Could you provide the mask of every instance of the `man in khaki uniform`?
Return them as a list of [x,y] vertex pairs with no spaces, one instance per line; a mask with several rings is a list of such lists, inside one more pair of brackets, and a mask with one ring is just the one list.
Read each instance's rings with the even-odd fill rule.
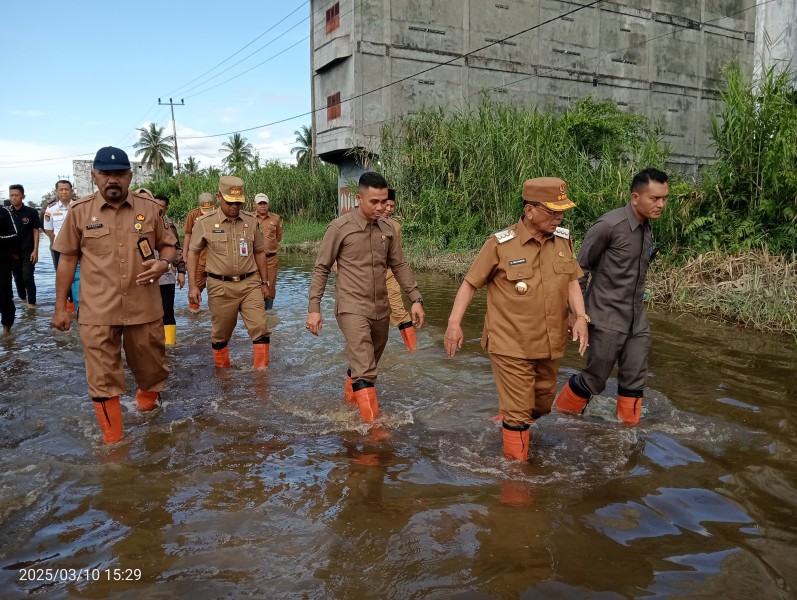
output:
[[86,375],[97,418],[106,443],[116,442],[123,437],[119,395],[125,391],[125,380],[121,357],[121,347],[138,386],[136,402],[140,410],[153,410],[169,373],[165,360],[165,344],[158,279],[169,269],[175,256],[176,237],[164,227],[159,206],[149,198],[129,191],[133,172],[126,153],[118,148],[104,147],[97,152],[93,164],[92,178],[99,191],[72,203],[53,248],[60,256],[56,278],[56,302],[52,325],[63,332],[69,329],[71,320],[65,303],[79,260],[81,265],[80,309],[79,313],[80,335],[84,347]]
[[[207,214],[215,209],[215,199],[212,193],[204,192],[199,195],[198,202],[199,206],[188,213],[184,227],[184,236],[183,247],[189,249],[194,225],[197,219],[203,215]],[[198,275],[196,283],[201,293],[205,288],[207,279],[206,274],[206,257],[207,251],[203,250],[199,255],[198,262]],[[193,277],[194,269],[190,261],[190,253],[186,256],[187,269],[190,277]],[[189,301],[189,311],[195,313],[199,311],[200,307],[199,302],[193,303]]]
[[336,298],[336,319],[345,338],[350,368],[344,391],[346,398],[358,406],[363,421],[372,422],[378,415],[378,403],[374,385],[378,371],[377,367],[387,341],[391,314],[386,285],[386,271],[391,269],[402,288],[412,301],[412,314],[417,326],[421,327],[424,321],[423,301],[411,270],[404,258],[400,242],[392,225],[382,218],[388,198],[388,187],[384,177],[374,172],[366,172],[359,179],[357,198],[359,207],[330,223],[321,244],[312,275],[306,329],[317,336],[322,328],[321,299],[333,264],[337,261]]
[[573,340],[579,340],[579,351],[582,355],[587,345],[587,317],[578,280],[582,273],[574,257],[568,230],[558,227],[564,216],[564,211],[576,205],[568,199],[565,181],[555,178],[538,178],[525,181],[522,194],[524,213],[518,223],[489,237],[478,254],[456,295],[444,339],[446,352],[451,357],[463,342],[461,320],[477,289],[487,285],[487,308],[481,346],[488,350],[499,398],[500,412],[503,418],[503,444],[505,457],[528,460],[529,428],[535,420],[549,413],[556,393],[558,364],[564,353],[567,329],[568,306],[578,317],[573,327]]
[[282,238],[283,232],[282,220],[279,215],[271,212],[269,199],[266,194],[260,193],[255,196],[256,215],[266,243],[266,253],[268,273],[268,296],[265,300],[265,310],[270,310],[273,306],[276,290],[276,282],[278,266],[278,245]]
[[255,369],[268,366],[270,341],[263,301],[268,292],[265,251],[265,243],[257,220],[252,213],[240,210],[245,202],[244,183],[239,177],[225,176],[220,179],[217,197],[220,207],[195,220],[189,253],[194,270],[190,277],[189,301],[199,303],[201,291],[196,283],[199,279],[199,253],[207,248],[207,279],[208,303],[212,320],[211,342],[216,368],[230,368],[228,344],[237,322],[237,314],[240,312],[253,344]]
[[[391,311],[391,324],[397,327],[404,343],[409,353],[413,353],[417,345],[417,341],[412,318],[406,310],[402,300],[401,289],[393,274],[392,270],[388,269],[386,283]],[[400,223],[393,216],[395,209],[395,190],[391,188],[388,192],[388,199],[384,217],[394,228],[398,241],[402,244],[402,236]]]

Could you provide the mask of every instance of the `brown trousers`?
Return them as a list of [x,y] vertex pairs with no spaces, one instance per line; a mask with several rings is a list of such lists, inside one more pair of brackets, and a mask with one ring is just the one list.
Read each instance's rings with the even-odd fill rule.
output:
[[377,366],[388,340],[389,326],[390,321],[388,316],[382,319],[370,319],[364,316],[346,313],[336,315],[337,321],[346,341],[346,349],[352,381],[360,379],[374,383],[376,380],[378,371]]
[[258,275],[256,273],[246,279],[236,282],[228,282],[211,278],[207,279],[208,304],[211,314],[212,327],[211,338],[211,343],[225,342],[229,341],[237,323],[237,318],[239,311],[250,336],[253,341],[263,336],[269,336],[270,332],[266,325],[266,314]]
[[489,353],[491,363],[499,399],[499,409],[505,424],[512,426],[520,426],[531,423],[540,417],[550,413],[557,389],[557,378],[559,359],[524,359]]
[[386,283],[389,303],[391,310],[390,322],[394,326],[413,320],[406,310],[403,303],[401,289],[391,270],[387,269]]
[[121,350],[123,346],[126,361],[132,372],[139,388],[144,391],[161,392],[169,373],[165,358],[165,340],[162,319],[150,323],[124,326],[80,325],[80,334],[85,354],[85,367],[89,396],[96,398],[105,398],[123,394],[125,390],[125,378],[121,355]]
[[266,256],[267,268],[268,294],[267,298],[274,300],[276,292],[276,283],[278,268],[278,255],[270,256]]

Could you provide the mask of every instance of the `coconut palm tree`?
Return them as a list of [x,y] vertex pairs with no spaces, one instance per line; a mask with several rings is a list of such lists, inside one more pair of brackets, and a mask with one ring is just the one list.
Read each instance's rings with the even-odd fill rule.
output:
[[220,152],[228,152],[222,161],[222,165],[229,173],[236,173],[246,171],[253,161],[254,155],[254,147],[239,133],[235,133],[229,137],[228,141],[223,143]]
[[164,136],[164,127],[159,127],[154,123],[150,123],[148,128],[138,128],[140,135],[139,141],[134,144],[134,148],[137,148],[135,155],[137,157],[142,155],[142,164],[149,169],[160,170],[166,162],[166,158],[174,158],[174,140],[172,135]]
[[183,172],[187,175],[194,175],[199,173],[199,163],[195,160],[193,156],[189,156],[185,163],[182,167]]
[[291,154],[296,156],[298,167],[314,171],[317,163],[312,141],[312,128],[304,125],[299,129],[294,132],[296,136],[295,141],[298,144],[290,150]]

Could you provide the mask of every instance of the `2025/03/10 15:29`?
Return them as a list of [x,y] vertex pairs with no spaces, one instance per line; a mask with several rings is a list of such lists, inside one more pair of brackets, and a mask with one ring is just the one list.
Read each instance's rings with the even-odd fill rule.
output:
[[19,570],[20,581],[39,582],[119,581],[139,581],[142,576],[141,570],[137,568],[107,568],[103,569],[93,568],[25,568]]

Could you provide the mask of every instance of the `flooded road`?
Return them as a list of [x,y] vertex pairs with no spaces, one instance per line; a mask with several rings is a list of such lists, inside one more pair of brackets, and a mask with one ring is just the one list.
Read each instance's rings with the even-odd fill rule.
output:
[[[134,407],[135,386],[128,372],[128,395],[123,398],[124,442],[104,448],[86,389],[78,331],[59,333],[49,328],[54,298],[52,267],[45,241],[37,273],[40,307],[19,313],[13,336],[0,339],[0,598],[393,598],[794,598],[797,593],[797,462],[797,420],[794,415],[796,348],[793,340],[704,323],[685,316],[653,314],[654,343],[642,426],[632,429],[615,422],[613,404],[599,398],[590,404],[585,418],[552,414],[533,426],[531,460],[521,465],[501,458],[501,429],[489,419],[498,411],[489,362],[478,346],[486,295],[478,293],[463,323],[466,342],[455,359],[444,358],[442,336],[458,282],[436,275],[418,274],[429,322],[418,334],[419,352],[407,355],[395,328],[379,369],[380,421],[390,436],[379,440],[341,400],[346,364],[341,335],[334,321],[331,283],[322,305],[327,326],[318,339],[304,332],[311,258],[282,256],[272,327],[271,363],[266,373],[252,371],[252,347],[240,323],[229,346],[233,368],[218,375],[212,365],[208,313],[189,314],[185,289],[177,294],[177,345],[166,350],[172,370],[161,409],[144,417]],[[560,383],[582,363],[571,347],[560,372]]]

